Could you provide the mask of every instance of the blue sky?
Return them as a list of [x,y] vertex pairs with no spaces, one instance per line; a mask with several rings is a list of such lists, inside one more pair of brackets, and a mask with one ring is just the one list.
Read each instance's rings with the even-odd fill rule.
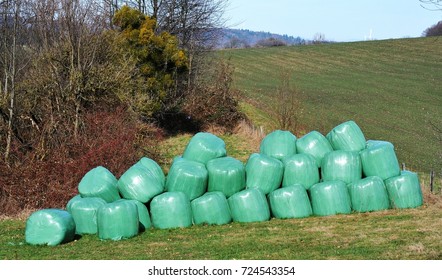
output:
[[295,0],[229,0],[229,5],[225,15],[228,20],[227,25],[232,28],[245,29],[297,36],[311,40],[316,33],[323,33],[326,39],[336,41],[356,41],[368,39],[371,34],[371,39],[383,39],[413,37],[419,37],[426,28],[442,20],[442,11],[430,11],[421,7],[420,0]]

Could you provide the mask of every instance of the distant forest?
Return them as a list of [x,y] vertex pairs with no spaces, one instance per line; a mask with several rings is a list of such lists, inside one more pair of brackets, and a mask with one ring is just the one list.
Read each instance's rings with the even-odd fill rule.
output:
[[217,48],[245,48],[259,46],[269,46],[292,45],[302,45],[310,42],[300,37],[296,37],[287,35],[283,35],[260,31],[261,32],[252,31],[245,29],[221,29],[220,39],[218,41]]

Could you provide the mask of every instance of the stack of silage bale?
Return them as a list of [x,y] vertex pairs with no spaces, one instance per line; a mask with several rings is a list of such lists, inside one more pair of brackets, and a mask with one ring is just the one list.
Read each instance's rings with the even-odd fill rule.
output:
[[187,145],[182,155],[175,158],[166,177],[158,164],[151,159],[143,158],[133,165],[118,179],[105,167],[99,166],[89,171],[79,183],[78,194],[69,201],[65,210],[55,209],[46,209],[35,212],[28,218],[26,229],[26,241],[31,244],[42,244],[55,245],[73,240],[75,234],[97,234],[100,239],[118,240],[132,237],[152,227],[160,229],[188,227],[194,224],[205,224],[220,225],[232,222],[254,222],[265,221],[271,218],[304,218],[312,215],[325,216],[343,213],[377,211],[391,208],[406,208],[417,207],[423,204],[419,180],[416,174],[408,171],[400,171],[393,145],[385,141],[366,140],[359,126],[351,120],[337,126],[325,136],[317,131],[312,131],[298,139],[289,131],[275,130],[262,140],[259,153],[253,153],[245,163],[227,155],[224,140],[212,134],[201,132],[194,135]]

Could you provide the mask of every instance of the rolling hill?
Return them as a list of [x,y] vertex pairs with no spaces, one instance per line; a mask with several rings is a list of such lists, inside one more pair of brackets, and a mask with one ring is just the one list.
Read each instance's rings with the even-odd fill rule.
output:
[[394,143],[400,163],[405,163],[410,170],[427,172],[431,170],[440,171],[442,166],[442,134],[442,37],[407,39],[283,47],[230,50],[220,51],[220,55],[230,59],[235,68],[235,86],[243,92],[243,108],[256,125],[263,126],[267,132],[278,128],[273,117],[275,93],[279,85],[281,73],[287,70],[291,75],[291,84],[300,90],[300,96],[303,109],[299,123],[302,129],[294,133],[299,137],[312,130],[317,130],[325,134],[338,124],[350,119],[356,121],[364,132],[367,139],[385,140]]

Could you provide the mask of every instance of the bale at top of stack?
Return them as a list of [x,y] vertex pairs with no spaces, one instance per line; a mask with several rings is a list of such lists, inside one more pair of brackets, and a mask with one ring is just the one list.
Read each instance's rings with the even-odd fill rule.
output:
[[226,149],[224,141],[220,138],[210,133],[204,132],[199,132],[193,136],[187,145],[185,149],[182,157],[186,159],[196,161],[205,164],[209,161],[216,158],[223,157],[227,155]]

